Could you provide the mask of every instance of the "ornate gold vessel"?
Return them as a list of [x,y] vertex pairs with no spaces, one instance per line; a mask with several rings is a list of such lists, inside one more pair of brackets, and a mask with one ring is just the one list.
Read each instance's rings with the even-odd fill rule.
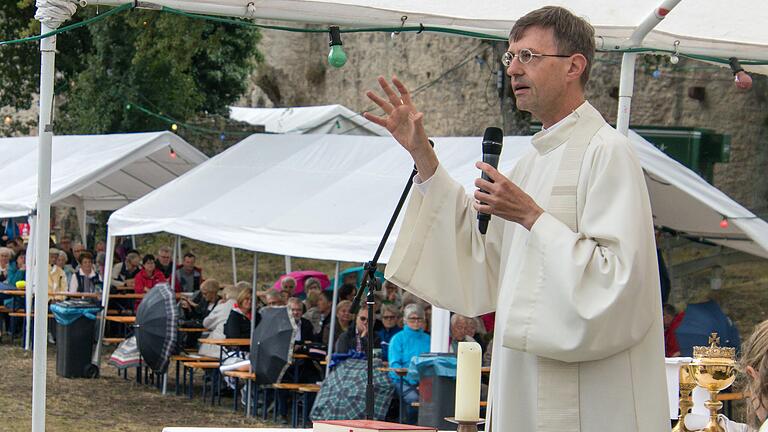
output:
[[685,425],[685,418],[693,406],[692,395],[692,391],[697,385],[691,373],[690,364],[682,364],[679,369],[679,408],[680,412],[677,423],[671,432],[692,432]]
[[719,338],[716,333],[712,333],[709,339],[710,347],[694,347],[694,362],[689,365],[690,373],[697,385],[707,390],[710,395],[710,400],[704,403],[710,412],[710,421],[702,431],[707,432],[725,432],[724,428],[719,425],[717,421],[718,412],[724,405],[717,398],[718,393],[732,385],[736,377],[735,348],[719,347]]

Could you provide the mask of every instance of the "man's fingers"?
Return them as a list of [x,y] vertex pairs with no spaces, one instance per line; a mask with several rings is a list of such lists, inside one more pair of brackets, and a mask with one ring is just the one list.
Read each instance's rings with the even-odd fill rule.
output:
[[388,114],[392,112],[394,108],[391,104],[384,99],[379,96],[375,93],[369,90],[366,94],[368,97]]
[[387,127],[387,123],[385,119],[367,112],[364,112],[363,115],[366,119],[374,123],[386,128]]
[[474,183],[475,186],[479,189],[481,189],[487,191],[493,191],[494,189],[495,183],[492,183],[482,178],[477,178]]
[[487,163],[480,161],[476,163],[476,167],[482,171],[487,174],[487,175],[493,182],[497,182],[505,177],[495,168],[491,165]]
[[493,214],[491,207],[485,204],[478,202],[473,202],[473,207],[478,213]]
[[473,195],[476,200],[482,203],[488,204],[493,202],[495,199],[493,196],[484,191],[480,190],[476,190]]
[[416,132],[419,135],[426,136],[426,133],[424,129],[423,120],[424,116],[422,112],[418,112],[414,113],[410,113],[409,118],[413,121]]
[[392,81],[398,90],[400,94],[401,99],[404,104],[411,105],[412,103],[411,97],[409,92],[405,86],[397,77],[393,76]]
[[381,75],[378,79],[379,84],[387,95],[390,102],[394,107],[396,107],[402,104],[402,100],[394,91],[389,84]]

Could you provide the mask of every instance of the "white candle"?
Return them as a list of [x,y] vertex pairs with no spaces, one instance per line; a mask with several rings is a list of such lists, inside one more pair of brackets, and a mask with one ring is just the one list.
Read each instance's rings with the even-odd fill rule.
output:
[[455,405],[455,419],[461,421],[478,421],[480,408],[481,361],[482,353],[479,343],[474,342],[459,342],[458,346]]

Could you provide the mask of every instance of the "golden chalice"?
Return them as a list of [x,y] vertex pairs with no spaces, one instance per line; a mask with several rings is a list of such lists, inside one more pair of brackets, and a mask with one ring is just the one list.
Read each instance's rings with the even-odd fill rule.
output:
[[691,373],[692,372],[689,364],[682,364],[679,369],[679,408],[680,412],[677,424],[672,430],[672,432],[692,432],[685,425],[685,418],[693,406],[692,395],[692,390],[696,387],[696,383]]
[[726,432],[717,422],[718,412],[724,405],[717,398],[718,393],[727,388],[734,382],[736,375],[735,348],[719,347],[719,339],[716,333],[712,333],[709,339],[710,347],[694,347],[694,362],[689,365],[690,372],[698,386],[708,391],[711,399],[705,403],[705,407],[710,410],[710,421],[702,431],[707,432]]

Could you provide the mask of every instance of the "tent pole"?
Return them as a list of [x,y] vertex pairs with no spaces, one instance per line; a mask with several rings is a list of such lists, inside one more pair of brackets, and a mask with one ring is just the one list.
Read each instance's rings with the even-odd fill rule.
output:
[[285,258],[285,274],[287,274],[291,272],[292,270],[292,265],[291,256],[286,255]]
[[333,291],[332,304],[330,331],[328,345],[328,352],[326,360],[327,361],[326,368],[326,377],[329,375],[331,358],[334,350],[333,341],[335,336],[336,318],[336,314],[338,298],[339,275],[340,271],[340,262],[336,261]]
[[171,289],[175,294],[176,290],[176,274],[180,252],[180,239],[178,235],[175,238],[175,242],[173,250],[172,261],[172,269],[170,287],[171,285]]
[[[35,254],[36,230],[35,218],[31,216],[27,218],[30,226],[30,239],[27,252],[26,259],[25,288],[25,312],[27,313],[25,318],[25,342],[24,346],[26,351],[29,351],[31,347],[31,333],[32,319],[31,314],[33,310],[33,301],[35,268],[34,261]],[[47,277],[46,279],[46,287],[47,285]]]
[[[251,306],[252,315],[256,313],[258,301],[257,296],[257,290],[256,285],[258,270],[258,253],[254,251],[253,272],[253,276]],[[255,321],[251,319],[250,328],[252,336],[255,329]]]
[[81,238],[81,242],[85,249],[88,250],[87,239],[87,213],[84,201],[78,198],[75,208],[80,230]]
[[[616,129],[625,136],[628,136],[631,103],[633,92],[635,73],[635,66],[637,57],[637,53],[632,53],[628,52],[623,54],[621,68],[618,107]],[[636,28],[623,48],[632,48],[640,46],[643,40],[666,16],[681,0],[663,0],[660,5],[651,12]]]
[[[45,432],[46,388],[47,350],[47,311],[48,297],[47,282],[48,250],[50,231],[52,141],[53,135],[52,114],[54,91],[53,87],[55,67],[56,35],[40,40],[41,62],[38,135],[39,135],[38,156],[38,178],[36,207],[37,211],[37,235],[35,239],[35,277],[36,285],[35,310],[42,315],[34,321],[33,389],[32,394],[32,432]],[[41,34],[45,34],[53,30],[46,22],[41,22]]]
[[237,261],[235,248],[231,248],[231,259],[232,263],[233,281],[233,285],[236,285],[238,281],[237,272]]
[[103,341],[106,325],[106,319],[109,301],[109,294],[111,286],[112,270],[114,262],[115,236],[110,235],[108,230],[105,252],[106,254],[105,266],[103,278],[102,293],[102,309],[99,318],[99,328],[97,346],[91,362],[100,368],[101,364],[101,354],[103,346]]
[[631,104],[632,99],[635,74],[635,68],[637,53],[624,53],[622,59],[620,77],[619,95],[617,119],[616,129],[622,134],[626,136],[628,135]]

